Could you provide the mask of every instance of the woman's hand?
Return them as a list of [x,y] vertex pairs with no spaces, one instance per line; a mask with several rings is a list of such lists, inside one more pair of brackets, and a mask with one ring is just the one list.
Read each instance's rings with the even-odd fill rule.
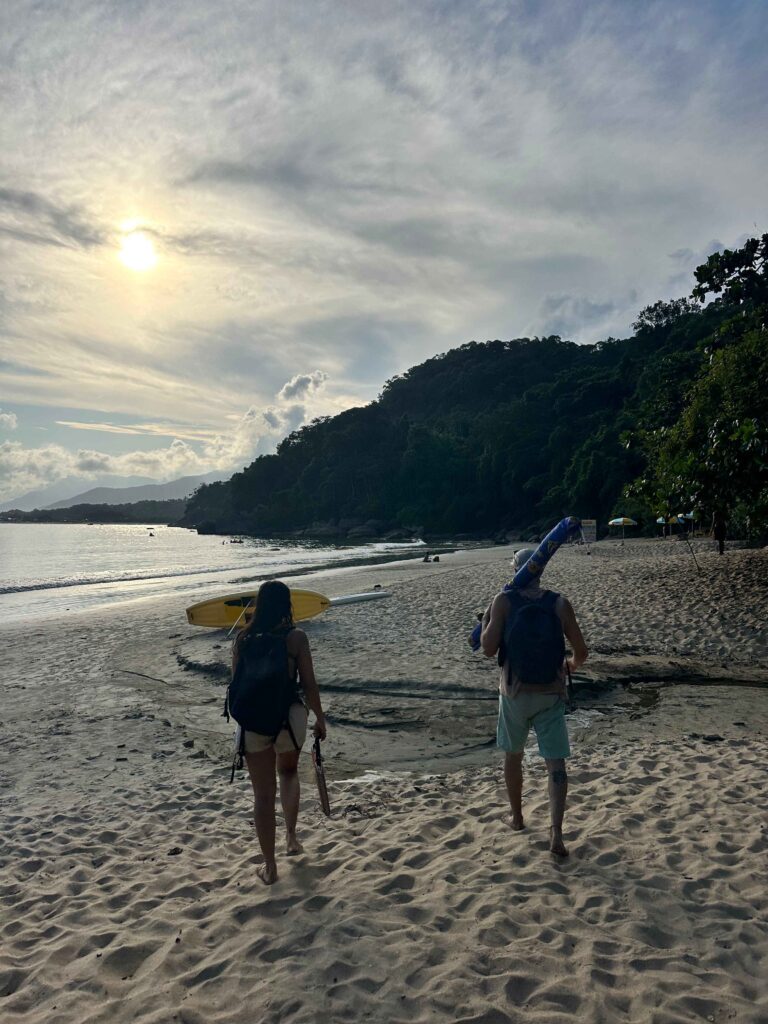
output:
[[313,733],[314,737],[321,740],[325,740],[327,735],[327,728],[324,716],[316,719],[313,728]]

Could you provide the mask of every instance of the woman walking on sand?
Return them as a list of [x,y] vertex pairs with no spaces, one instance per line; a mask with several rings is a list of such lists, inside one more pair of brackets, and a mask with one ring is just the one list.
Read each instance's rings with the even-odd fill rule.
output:
[[[275,735],[245,730],[243,740],[243,749],[254,793],[254,822],[264,862],[257,870],[258,877],[268,886],[278,879],[275,855],[275,832],[276,768],[279,779],[280,798],[286,825],[286,851],[289,856],[303,852],[296,835],[300,790],[297,768],[300,752],[306,736],[308,707],[315,713],[314,735],[325,740],[326,726],[307,635],[293,625],[290,590],[283,582],[269,580],[259,588],[252,620],[239,634],[234,645],[230,699],[237,681],[246,680],[235,699],[242,701],[247,695],[248,682],[256,681],[250,692],[257,693],[259,683],[286,691],[285,709]],[[232,705],[233,715],[238,720],[243,717]]]

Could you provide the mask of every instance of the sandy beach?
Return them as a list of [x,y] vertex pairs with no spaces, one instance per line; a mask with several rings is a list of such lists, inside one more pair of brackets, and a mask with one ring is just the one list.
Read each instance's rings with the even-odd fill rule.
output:
[[495,666],[469,651],[465,639],[475,617],[507,578],[510,547],[446,553],[438,565],[410,561],[289,580],[335,596],[384,585],[390,600],[335,609],[307,624],[330,726],[326,749],[333,817],[321,816],[304,757],[300,857],[279,859],[280,881],[269,890],[258,881],[249,784],[242,774],[228,786],[230,731],[220,714],[230,648],[223,634],[189,628],[182,605],[150,600],[18,628],[0,627],[4,655],[0,787],[3,839],[0,855],[0,1005],[3,1021],[31,1024],[310,1021],[635,1022],[765,1022],[768,1018],[768,816],[765,797],[768,744],[768,552],[730,548],[721,559],[705,541],[694,542],[700,571],[680,541],[629,541],[561,550],[547,569],[546,583],[571,597],[592,655],[577,681],[566,835],[571,858],[557,862],[547,853],[546,781],[542,763],[531,750],[524,789],[527,829],[515,834],[504,824],[505,794],[495,743]]

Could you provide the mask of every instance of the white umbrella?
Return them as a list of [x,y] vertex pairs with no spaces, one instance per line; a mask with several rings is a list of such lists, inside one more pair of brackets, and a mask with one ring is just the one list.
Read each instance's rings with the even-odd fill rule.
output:
[[608,526],[622,526],[622,544],[624,541],[624,532],[626,526],[636,526],[637,522],[628,517],[617,517],[609,521]]

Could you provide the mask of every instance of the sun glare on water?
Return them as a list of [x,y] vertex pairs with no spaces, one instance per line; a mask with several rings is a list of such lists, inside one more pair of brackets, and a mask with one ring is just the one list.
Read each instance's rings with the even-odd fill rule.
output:
[[157,262],[157,255],[151,238],[145,233],[141,231],[131,231],[123,236],[119,253],[119,258],[124,265],[133,271],[144,272],[153,269]]

